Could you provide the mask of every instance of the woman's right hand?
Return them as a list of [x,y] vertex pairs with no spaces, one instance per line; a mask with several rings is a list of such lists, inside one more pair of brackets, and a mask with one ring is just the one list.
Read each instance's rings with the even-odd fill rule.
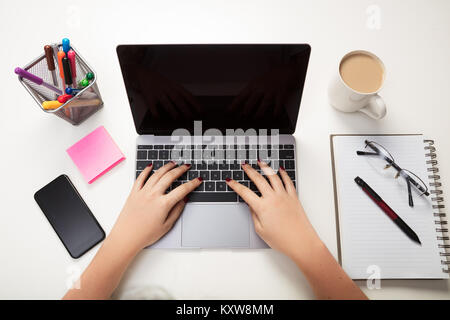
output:
[[283,253],[292,258],[299,258],[306,257],[316,245],[321,245],[321,241],[314,230],[307,217],[298,198],[294,184],[283,167],[280,167],[279,171],[281,179],[272,168],[262,161],[257,161],[267,180],[259,173],[248,164],[242,164],[243,169],[248,176],[255,184],[261,194],[261,197],[245,186],[231,179],[227,180],[227,184],[249,205],[255,228],[256,233],[271,247]]

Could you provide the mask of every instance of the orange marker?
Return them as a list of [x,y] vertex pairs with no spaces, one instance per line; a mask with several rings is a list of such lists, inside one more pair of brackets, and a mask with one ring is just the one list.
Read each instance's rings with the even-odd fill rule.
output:
[[[62,63],[62,59],[66,56],[65,52],[61,51],[59,51],[57,55],[58,60],[58,64],[61,80],[62,78],[63,84],[64,82],[64,71]],[[64,85],[65,87],[65,84]]]

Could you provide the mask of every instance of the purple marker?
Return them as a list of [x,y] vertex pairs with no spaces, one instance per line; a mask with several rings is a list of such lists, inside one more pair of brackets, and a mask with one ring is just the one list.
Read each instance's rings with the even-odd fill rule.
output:
[[36,84],[41,85],[55,92],[59,95],[63,94],[61,90],[50,84],[43,81],[43,79],[39,77],[34,75],[29,72],[18,67],[14,70],[17,75],[18,75],[23,78],[27,79]]

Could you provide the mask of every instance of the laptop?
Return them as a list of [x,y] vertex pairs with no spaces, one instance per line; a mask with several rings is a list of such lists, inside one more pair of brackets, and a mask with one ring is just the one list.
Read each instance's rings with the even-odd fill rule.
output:
[[306,44],[206,44],[164,45],[117,45],[117,53],[137,134],[136,145],[136,172],[132,175],[136,178],[146,166],[152,162],[155,171],[169,161],[192,164],[190,170],[175,181],[167,192],[187,181],[197,177],[203,177],[203,183],[191,193],[183,213],[172,229],[152,247],[157,248],[268,248],[255,232],[248,205],[226,185],[225,178],[231,178],[243,184],[260,195],[256,187],[241,169],[241,164],[245,161],[258,170],[257,160],[266,161],[277,173],[279,167],[283,166],[293,181],[297,181],[295,140],[292,135],[295,131],[310,53],[310,46]]

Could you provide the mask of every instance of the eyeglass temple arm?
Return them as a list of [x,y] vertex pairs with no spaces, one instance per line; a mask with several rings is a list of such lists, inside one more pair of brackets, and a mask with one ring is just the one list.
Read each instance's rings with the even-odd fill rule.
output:
[[[368,156],[380,156],[380,153],[378,152],[372,152],[360,151],[356,151],[357,155]],[[385,156],[383,156],[383,158],[388,164],[392,166],[399,171],[401,170],[392,160]]]
[[365,140],[365,144],[375,152],[358,151],[357,150],[357,155],[367,155],[376,156],[380,155],[379,149],[375,147],[369,142],[371,141]]
[[379,154],[379,149],[370,142],[372,141],[365,140],[365,142],[366,146],[367,146],[377,153]]
[[[429,192],[425,189],[414,179],[410,176],[408,174],[408,178],[406,179],[408,188],[409,202],[409,203],[411,207],[413,206],[413,202],[411,192],[411,184],[415,186],[418,190],[424,194],[424,195],[429,196]],[[390,159],[386,157],[385,156],[385,160],[394,168],[399,172],[403,171],[402,170],[397,164]]]
[[356,151],[357,155],[370,155],[377,156],[380,154],[373,152],[357,151],[357,153]]
[[407,180],[409,186],[409,183],[412,183],[418,190],[424,194],[424,195],[429,196],[429,192],[425,189],[411,177],[410,176]]
[[408,192],[408,196],[409,206],[412,207],[414,206],[412,195],[411,188],[411,184],[409,179],[406,179]]

